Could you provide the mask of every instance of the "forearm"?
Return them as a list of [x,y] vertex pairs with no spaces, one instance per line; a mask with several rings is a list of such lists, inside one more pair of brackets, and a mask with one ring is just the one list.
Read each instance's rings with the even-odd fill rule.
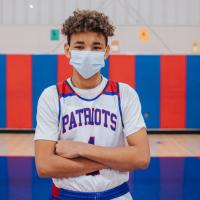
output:
[[56,153],[61,156],[68,158],[77,157],[83,157],[100,163],[110,168],[121,171],[130,171],[136,169],[146,169],[150,162],[150,150],[148,142],[147,134],[145,129],[138,130],[138,132],[127,137],[128,146],[116,147],[110,147],[98,146],[90,144],[80,142],[72,141],[65,141],[63,140],[59,141],[56,147]]
[[81,153],[80,151],[80,156],[90,159],[94,161],[99,162],[113,169],[123,171],[129,171],[135,169],[144,168],[146,167],[143,167],[145,160],[142,155],[135,146],[117,147],[104,147],[92,145],[87,145],[87,147],[83,149]]
[[88,173],[105,168],[105,166],[104,165],[94,161],[92,161],[86,158],[83,158],[67,159],[57,155],[51,155],[44,161],[37,164],[37,169],[39,176],[45,177],[58,178],[64,178],[75,177],[87,174]]

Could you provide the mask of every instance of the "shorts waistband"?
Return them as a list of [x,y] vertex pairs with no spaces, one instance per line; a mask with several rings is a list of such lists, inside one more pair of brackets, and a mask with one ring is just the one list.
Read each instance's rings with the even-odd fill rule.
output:
[[121,196],[129,192],[129,190],[127,182],[124,183],[116,187],[105,191],[99,192],[85,192],[73,191],[60,188],[57,188],[53,183],[52,190],[52,197],[48,200],[108,200],[116,198]]

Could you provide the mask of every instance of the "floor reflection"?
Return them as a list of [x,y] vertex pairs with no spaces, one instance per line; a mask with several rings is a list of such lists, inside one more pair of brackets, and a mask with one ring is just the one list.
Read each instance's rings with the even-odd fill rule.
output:
[[[138,170],[130,174],[130,179],[129,184],[131,192],[135,200],[200,200],[200,158],[169,157],[165,157],[163,158],[152,158],[149,168],[145,170]],[[34,159],[33,157],[0,157],[0,200],[43,200],[48,198],[51,187],[51,179],[42,179],[37,176]]]

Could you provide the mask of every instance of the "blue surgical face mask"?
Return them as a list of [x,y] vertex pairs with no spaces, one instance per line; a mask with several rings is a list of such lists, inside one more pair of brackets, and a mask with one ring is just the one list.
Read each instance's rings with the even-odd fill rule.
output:
[[95,51],[87,51],[71,50],[70,52],[71,54],[70,63],[80,74],[83,78],[88,79],[101,70],[105,65],[104,56],[105,52]]

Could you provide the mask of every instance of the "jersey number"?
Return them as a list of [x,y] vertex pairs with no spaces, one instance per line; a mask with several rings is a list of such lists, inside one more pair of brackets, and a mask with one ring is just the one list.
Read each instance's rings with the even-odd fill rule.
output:
[[[92,135],[89,139],[88,143],[91,144],[93,144],[94,146],[95,142],[95,137],[93,136]],[[86,174],[87,175],[93,175],[91,176],[99,175],[100,174],[99,170],[97,171],[96,171]]]

